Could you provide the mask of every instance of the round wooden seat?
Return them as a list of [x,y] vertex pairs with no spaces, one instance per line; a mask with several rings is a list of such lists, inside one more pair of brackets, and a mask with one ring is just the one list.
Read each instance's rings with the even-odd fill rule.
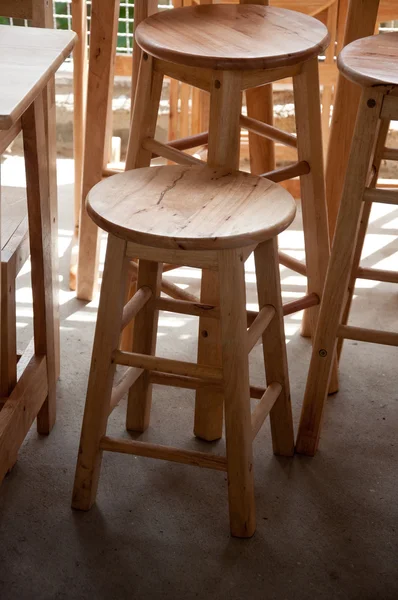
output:
[[96,185],[89,193],[87,199],[87,212],[99,227],[119,237],[139,244],[161,248],[206,250],[242,247],[264,241],[274,237],[286,228],[293,220],[296,210],[295,202],[289,193],[278,185],[268,180],[245,173],[199,166],[185,166],[177,165],[135,169],[109,178]]
[[306,15],[284,9],[259,5],[225,5],[221,4],[181,8],[155,14],[139,25],[136,31],[136,40],[142,49],[157,58],[184,65],[215,69],[245,70],[266,69],[292,65],[309,59],[317,55],[327,47],[329,38],[326,27],[321,23]]
[[349,79],[366,87],[377,85],[398,85],[398,32],[392,32],[359,39],[351,43],[344,48],[340,54],[338,60],[338,66],[341,72]]

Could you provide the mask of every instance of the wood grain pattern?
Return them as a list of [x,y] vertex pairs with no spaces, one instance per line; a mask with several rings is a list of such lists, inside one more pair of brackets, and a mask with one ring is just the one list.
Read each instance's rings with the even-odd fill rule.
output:
[[76,39],[74,32],[33,28],[27,28],[0,26],[0,67],[2,74],[2,80],[8,84],[2,87],[0,98],[0,130],[7,130],[15,124],[40,91],[47,83],[72,50]]
[[173,166],[135,169],[107,179],[93,188],[87,199],[87,210],[95,222],[103,229],[127,240],[156,247],[188,249],[211,249],[244,246],[273,237],[288,226],[294,217],[295,205],[291,196],[280,187],[267,180],[244,173],[206,167]]
[[[320,308],[318,325],[314,339],[313,348],[296,445],[297,452],[314,456],[318,446],[324,405],[336,350],[338,330],[344,307],[357,237],[363,197],[369,175],[369,167],[380,122],[379,117],[383,99],[383,92],[379,90],[364,88],[361,100],[344,188],[329,266]],[[368,103],[371,99],[375,103]]]
[[212,69],[265,69],[291,65],[318,55],[328,45],[328,34],[324,25],[303,14],[283,9],[258,5],[203,5],[157,13],[138,26],[136,32],[137,42],[141,48],[156,57],[179,64]]
[[95,501],[102,457],[102,451],[100,447],[101,438],[105,435],[107,421],[111,406],[112,386],[116,366],[112,361],[112,351],[117,347],[122,318],[124,293],[125,293],[127,264],[125,260],[125,242],[109,235],[103,276],[102,291],[98,310],[97,325],[94,341],[88,387],[75,478],[72,505],[75,509],[88,510]]
[[398,85],[398,32],[391,32],[359,39],[351,43],[343,49],[338,58],[338,65],[339,69],[344,75],[348,79],[363,86],[390,85]]

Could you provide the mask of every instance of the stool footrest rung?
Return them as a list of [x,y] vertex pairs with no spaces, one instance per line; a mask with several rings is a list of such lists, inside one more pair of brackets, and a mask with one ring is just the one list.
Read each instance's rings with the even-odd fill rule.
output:
[[125,373],[120,381],[113,387],[111,396],[110,407],[110,413],[114,409],[121,399],[140,376],[145,370],[138,368],[134,367],[130,367]]
[[266,418],[269,414],[276,401],[279,397],[283,388],[280,383],[274,382],[269,385],[266,389],[259,402],[253,411],[251,416],[252,430],[252,439],[254,439],[261,428]]
[[219,307],[213,305],[209,305],[198,302],[194,302],[160,297],[156,301],[156,309],[183,314],[192,315],[194,316],[220,319],[220,312]]
[[173,360],[155,356],[136,353],[125,352],[120,350],[113,351],[113,363],[135,367],[151,371],[159,371],[175,375],[179,375],[195,377],[217,382],[221,382],[223,378],[221,368],[181,361]]
[[306,295],[296,300],[287,303],[283,305],[283,315],[286,316],[307,308],[318,305],[320,303],[320,299],[316,293],[312,292],[312,293]]
[[292,165],[261,174],[260,176],[270,180],[275,183],[279,183],[289,179],[292,179],[299,176],[305,175],[310,173],[310,168],[309,164],[305,161],[300,161]]
[[259,311],[253,322],[250,326],[247,332],[247,336],[248,352],[250,353],[254,347],[260,337],[268,326],[272,320],[276,312],[275,307],[271,305],[266,305]]
[[[187,301],[194,302],[198,299],[193,295],[180,288],[176,285],[164,278],[162,278],[161,285],[161,291],[169,296]],[[132,280],[136,280],[138,275],[138,266],[136,262],[132,261],[131,260],[130,264],[132,271]]]
[[148,138],[143,141],[142,145],[144,149],[151,151],[155,155],[163,157],[174,162],[178,164],[187,165],[202,165],[207,164],[199,159],[194,157],[168,145],[157,141],[152,138]]
[[189,451],[173,447],[165,446],[132,440],[121,439],[105,436],[100,439],[100,448],[105,451],[124,453],[139,456],[158,459],[222,471],[227,471],[227,457],[214,455],[196,451]]
[[297,148],[297,137],[294,135],[281,130],[273,126],[241,114],[240,121],[240,126],[245,129],[258,135],[281,143],[287,146]]
[[208,132],[202,132],[202,133],[171,141],[166,144],[169,147],[183,151],[186,150],[199,147],[208,143],[208,136],[209,136]]
[[216,382],[196,377],[177,375],[156,371],[151,371],[149,377],[151,383],[161,385],[186,389],[195,389],[193,390],[204,388],[221,389],[222,382]]
[[354,340],[393,346],[398,346],[398,333],[357,327],[341,325],[338,328],[337,337]]
[[398,283],[398,272],[396,271],[378,269],[370,268],[365,268],[359,267],[357,271],[357,278],[392,283]]
[[[218,390],[222,389],[222,382],[219,383],[194,377],[172,375],[168,373],[151,371],[150,376],[150,382],[154,384],[180,388],[190,389],[211,388],[215,390],[218,389]],[[256,399],[261,399],[265,391],[265,388],[254,386],[250,386],[250,397]]]
[[363,197],[364,201],[380,203],[395,205],[398,205],[398,189],[382,188],[366,188]]
[[121,330],[123,330],[146,304],[152,296],[152,292],[151,288],[147,286],[144,286],[139,289],[136,292],[124,307],[123,312]]
[[307,274],[307,269],[305,264],[298,260],[283,252],[279,252],[278,255],[280,264],[304,276],[308,275]]
[[[298,299],[287,303],[283,305],[283,317],[305,309],[319,304],[320,302],[318,295],[312,292]],[[253,323],[259,313],[257,311],[247,310],[247,326],[250,327]]]
[[385,161],[386,160],[398,161],[398,149],[394,148],[385,147],[383,150],[383,154],[382,157]]

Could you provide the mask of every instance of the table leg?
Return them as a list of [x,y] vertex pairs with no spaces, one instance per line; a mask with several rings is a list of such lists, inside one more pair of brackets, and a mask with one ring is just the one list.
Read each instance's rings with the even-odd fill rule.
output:
[[47,397],[37,416],[37,426],[39,433],[48,434],[55,423],[56,413],[57,341],[54,313],[57,302],[54,292],[57,284],[54,272],[53,250],[56,244],[56,232],[53,222],[54,217],[48,168],[47,140],[45,124],[44,99],[48,99],[46,88],[23,115],[22,122],[25,162],[31,260],[33,307],[34,340],[35,354],[46,358],[48,390]]
[[74,173],[75,178],[74,185],[74,225],[69,283],[70,289],[75,290],[76,286],[78,244],[80,215],[82,196],[85,119],[87,84],[87,72],[88,68],[87,53],[87,9],[85,0],[72,0],[72,28],[78,35],[78,39],[73,52],[73,85],[74,103],[73,126],[73,151],[75,168]]
[[[326,193],[328,206],[329,226],[331,239],[333,238],[344,181],[357,113],[360,94],[360,88],[346,79],[339,72],[336,90],[331,126],[326,165]],[[377,18],[379,0],[350,0],[348,10],[344,39],[344,46],[359,38],[373,35]]]

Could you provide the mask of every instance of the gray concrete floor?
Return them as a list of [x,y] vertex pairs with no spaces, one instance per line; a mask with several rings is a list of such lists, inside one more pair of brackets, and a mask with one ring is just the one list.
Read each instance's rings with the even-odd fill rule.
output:
[[[96,314],[97,301],[87,304],[77,301],[67,287],[72,227],[72,164],[64,160],[60,164],[60,240],[62,372],[58,387],[58,419],[50,437],[39,437],[33,427],[20,452],[17,464],[0,487],[0,596],[1,600],[115,598],[181,599],[204,598],[299,600],[314,599],[392,600],[398,597],[398,518],[397,487],[398,432],[397,349],[347,341],[341,363],[341,391],[328,401],[319,453],[313,458],[280,459],[272,455],[269,428],[267,422],[254,443],[258,532],[249,540],[231,539],[228,529],[226,477],[222,474],[138,457],[109,454],[104,457],[97,503],[88,514],[71,511],[70,502]],[[140,439],[205,450],[210,447],[192,437],[193,394],[188,391],[155,387],[151,427]],[[360,281],[356,294],[352,323],[398,331],[398,297],[392,285]],[[373,219],[364,259],[366,266],[397,268],[398,247],[395,240],[398,217],[397,208],[379,208]],[[310,342],[299,335],[300,315],[285,319],[294,416],[297,426],[310,353]],[[159,354],[195,360],[196,323],[193,318],[172,315],[160,317]],[[21,343],[27,340],[32,326],[28,266],[19,277],[18,320]],[[304,252],[299,220],[280,239],[281,247],[300,259]],[[285,268],[281,272],[285,301],[304,292],[304,280]],[[171,280],[195,292],[199,282],[194,272],[181,269],[170,274]],[[124,402],[111,416],[108,432],[124,435]],[[257,385],[263,381],[260,347],[251,353],[251,377]],[[247,267],[248,303],[255,307],[253,264]],[[3,183],[8,186],[20,164],[3,164]],[[213,452],[223,453],[222,442],[210,445]]]

